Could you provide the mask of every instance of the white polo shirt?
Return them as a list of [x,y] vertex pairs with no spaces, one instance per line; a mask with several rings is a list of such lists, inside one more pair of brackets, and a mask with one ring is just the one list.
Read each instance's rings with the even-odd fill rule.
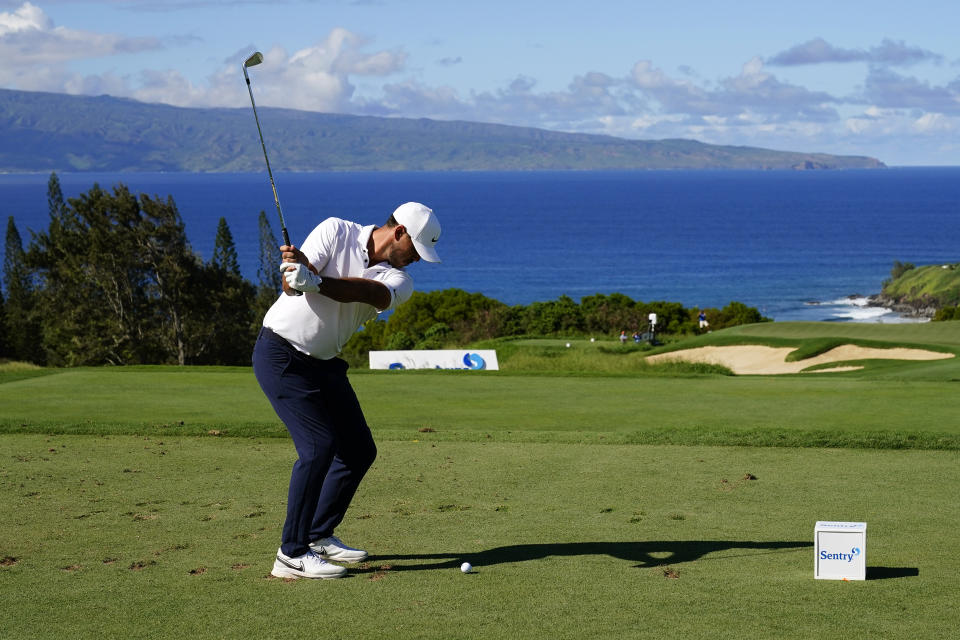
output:
[[313,230],[300,248],[312,265],[317,268],[322,278],[362,277],[383,283],[390,290],[391,300],[388,308],[378,309],[366,303],[341,303],[320,294],[306,293],[301,296],[289,296],[283,293],[265,315],[263,325],[284,338],[297,349],[313,357],[326,360],[337,356],[359,327],[382,311],[393,310],[413,294],[413,280],[406,272],[385,262],[370,266],[367,244],[375,225],[364,226],[337,218],[327,218]]

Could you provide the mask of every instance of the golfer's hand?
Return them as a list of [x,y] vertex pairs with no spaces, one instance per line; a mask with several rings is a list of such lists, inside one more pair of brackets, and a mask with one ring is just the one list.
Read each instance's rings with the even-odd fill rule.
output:
[[284,245],[280,247],[283,261],[289,263],[299,263],[308,267],[314,274],[319,275],[317,269],[312,265],[304,254],[295,246],[291,245],[290,246]]
[[309,266],[299,263],[283,262],[280,267],[286,284],[292,289],[303,292],[318,293],[322,279],[307,267]]

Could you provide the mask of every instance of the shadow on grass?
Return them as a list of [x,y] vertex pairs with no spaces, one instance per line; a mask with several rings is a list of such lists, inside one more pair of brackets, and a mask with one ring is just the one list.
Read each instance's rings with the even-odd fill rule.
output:
[[525,562],[550,557],[600,556],[605,555],[635,563],[634,568],[647,568],[691,562],[719,552],[734,552],[713,556],[709,560],[752,556],[793,551],[814,546],[812,542],[802,541],[644,541],[640,542],[595,542],[511,545],[470,553],[439,553],[380,555],[370,557],[370,562],[391,561],[422,561],[417,564],[405,564],[392,567],[393,571],[443,569],[459,566],[462,561],[469,561],[476,567],[490,566],[507,563]]
[[896,578],[910,577],[919,576],[919,568],[897,567],[884,567],[872,566],[866,568],[866,580],[876,580]]

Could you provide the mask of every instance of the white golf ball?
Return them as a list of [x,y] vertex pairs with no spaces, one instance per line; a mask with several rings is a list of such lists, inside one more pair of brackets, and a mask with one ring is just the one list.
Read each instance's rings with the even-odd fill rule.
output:
[[571,344],[570,343],[566,343],[566,347],[569,348],[570,348]]
[[465,573],[469,573],[472,569],[472,565],[468,562],[465,562],[461,564],[460,568],[461,572]]

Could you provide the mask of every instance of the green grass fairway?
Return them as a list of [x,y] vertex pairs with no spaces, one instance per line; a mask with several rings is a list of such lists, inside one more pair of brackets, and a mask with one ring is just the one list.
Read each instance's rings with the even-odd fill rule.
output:
[[[960,502],[960,357],[933,362],[867,361],[859,372],[737,377],[709,367],[648,365],[642,357],[657,351],[605,340],[516,340],[500,343],[501,372],[414,371],[356,372],[350,375],[381,451],[338,534],[374,554],[341,581],[283,581],[268,577],[280,536],[294,447],[247,368],[136,367],[41,370],[0,366],[0,601],[4,603],[0,638],[361,638],[603,639],[616,638],[953,638],[956,634],[956,594],[960,592]],[[892,326],[777,322],[718,331],[661,348],[748,343],[792,346],[800,359],[840,343],[920,347],[960,354],[960,322]],[[868,522],[868,579],[862,583],[814,580],[813,529],[817,519]],[[463,560],[477,567],[470,576],[459,573]]]
[[[735,377],[715,375],[685,377],[625,376],[517,375],[467,372],[366,372],[351,376],[370,424],[380,439],[423,439],[455,441],[569,442],[960,449],[960,396],[956,382],[945,380],[862,379],[846,375],[760,376]],[[0,384],[0,432],[79,433],[135,433],[145,435],[205,435],[212,430],[227,435],[287,437],[284,429],[260,391],[249,369],[151,367],[134,369],[112,368],[64,370],[55,374]],[[928,371],[936,362],[901,366]],[[396,398],[416,399],[397,403]]]
[[[386,442],[340,532],[348,541],[369,548],[374,556],[341,581],[285,581],[267,578],[282,522],[293,445],[280,439],[150,438],[139,436],[52,436],[0,435],[0,558],[0,593],[4,603],[3,638],[36,638],[821,638],[825,637],[948,638],[956,631],[955,597],[960,584],[957,490],[960,473],[957,452],[485,443]],[[868,521],[868,582],[852,583],[813,580],[813,525],[818,518]],[[472,561],[477,572],[464,576],[457,568],[462,561]]]
[[932,344],[960,346],[960,321],[889,324],[832,323],[820,322],[799,322],[767,323],[739,326],[725,330],[721,333],[746,336],[794,338],[801,339],[827,337],[838,337],[865,340],[876,340],[897,343]]

